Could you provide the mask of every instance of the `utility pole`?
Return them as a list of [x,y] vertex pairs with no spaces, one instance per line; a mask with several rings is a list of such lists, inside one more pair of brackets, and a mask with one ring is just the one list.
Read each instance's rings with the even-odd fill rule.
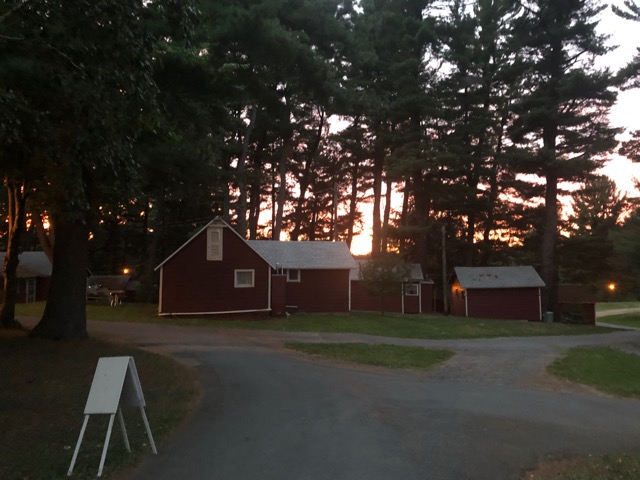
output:
[[448,316],[448,299],[447,276],[446,253],[446,228],[444,225],[441,227],[442,237],[442,281],[443,301],[444,313]]

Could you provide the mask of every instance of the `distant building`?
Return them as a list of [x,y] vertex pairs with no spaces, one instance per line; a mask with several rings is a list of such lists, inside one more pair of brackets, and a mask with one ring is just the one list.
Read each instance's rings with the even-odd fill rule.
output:
[[[50,283],[52,268],[52,264],[44,252],[39,251],[19,253],[19,262],[17,270],[18,286],[18,292],[16,301],[19,303],[29,303],[37,301],[43,301],[47,299]],[[0,291],[0,301],[4,301],[4,279],[0,278],[2,288]],[[0,265],[4,265],[5,252],[0,252]]]
[[451,285],[451,314],[459,316],[485,318],[542,321],[541,289],[546,285],[532,266],[515,266],[513,267],[454,267],[455,276]]
[[[406,281],[398,283],[397,294],[386,296],[381,298],[369,292],[364,286],[360,274],[360,268],[351,270],[351,310],[358,311],[380,311],[413,314],[433,312],[433,281],[424,277],[420,264],[415,263],[410,265],[410,270]],[[369,260],[365,259],[357,259],[358,265]]]
[[160,271],[159,315],[211,315],[257,313],[267,313],[278,316],[290,311],[319,312],[347,312],[350,308],[350,271],[357,267],[345,243],[316,241],[285,242],[262,240],[247,241],[223,220],[218,218],[205,226],[157,267]]

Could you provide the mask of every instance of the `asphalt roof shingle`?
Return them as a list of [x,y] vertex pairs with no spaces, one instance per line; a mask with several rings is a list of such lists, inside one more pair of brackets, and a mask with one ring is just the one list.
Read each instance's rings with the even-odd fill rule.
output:
[[512,266],[510,267],[455,267],[454,270],[460,284],[464,289],[507,288],[520,288],[543,287],[545,286],[544,282],[532,266]]
[[[17,278],[26,278],[47,277],[51,276],[52,269],[52,265],[45,253],[41,251],[31,251],[27,252],[23,252],[19,254],[19,262],[17,270]],[[0,265],[3,265],[5,252],[0,252]]]
[[250,240],[246,242],[274,268],[297,269],[352,269],[357,267],[346,243],[342,242],[312,241],[286,241]]

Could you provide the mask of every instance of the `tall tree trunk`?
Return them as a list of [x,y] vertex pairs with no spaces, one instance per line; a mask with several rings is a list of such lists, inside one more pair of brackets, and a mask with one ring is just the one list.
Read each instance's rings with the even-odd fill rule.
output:
[[555,271],[555,254],[558,220],[558,205],[557,201],[558,183],[557,177],[550,167],[547,167],[544,218],[544,222],[541,255],[541,276],[547,288],[543,289],[542,302],[543,312],[549,311],[556,312],[557,290],[557,285]]
[[392,183],[389,179],[386,184],[385,206],[382,226],[381,233],[381,252],[387,252],[388,242],[389,226],[391,206],[392,194]]
[[412,183],[414,193],[416,224],[415,242],[416,254],[416,259],[421,266],[424,272],[427,272],[429,258],[428,243],[428,233],[430,228],[429,221],[429,216],[431,205],[431,195],[429,191],[431,180],[428,174],[425,177],[421,171],[416,171]]
[[293,150],[293,134],[290,130],[284,142],[282,153],[279,164],[279,188],[277,196],[276,215],[273,221],[272,236],[272,240],[279,240],[282,227],[287,189],[286,178],[288,161],[292,154]]
[[240,234],[242,238],[246,238],[247,234],[247,197],[246,186],[245,169],[248,153],[251,134],[255,126],[257,113],[257,105],[251,105],[249,123],[246,127],[243,139],[241,155],[239,156],[236,170],[236,174],[238,189],[237,218],[236,231]]
[[382,245],[381,241],[382,237],[381,224],[381,208],[382,186],[382,180],[384,167],[385,149],[381,139],[377,139],[376,146],[374,152],[373,189],[374,198],[372,216],[372,249],[371,253],[373,257],[380,254]]
[[359,177],[358,172],[358,165],[354,164],[351,169],[351,184],[349,198],[349,208],[347,218],[347,231],[346,242],[350,249],[353,240],[355,224],[357,214],[358,194],[358,181]]
[[6,178],[5,182],[8,195],[8,235],[7,250],[4,257],[3,274],[4,284],[3,291],[4,297],[2,308],[0,311],[0,326],[3,328],[21,328],[20,323],[15,320],[15,305],[17,298],[18,280],[17,275],[19,248],[22,235],[25,230],[25,208],[27,196],[27,191],[23,182],[17,182]]
[[[408,223],[409,201],[411,184],[410,177],[406,176],[404,180],[404,186],[402,208],[400,218],[400,223],[401,227],[407,227]],[[406,232],[401,232],[399,243],[399,252],[406,252]]]
[[319,122],[314,140],[311,146],[307,149],[306,160],[303,170],[300,174],[299,179],[299,194],[296,205],[294,217],[294,226],[290,234],[291,241],[297,241],[302,229],[302,225],[305,219],[304,211],[305,203],[305,196],[311,183],[311,176],[315,168],[314,161],[320,146],[322,138],[322,134],[325,126],[325,113],[321,110]]
[[86,222],[79,220],[72,220],[62,217],[53,217],[56,230],[56,241],[54,246],[53,265],[50,289],[49,294],[43,315],[40,321],[31,332],[31,336],[55,339],[86,338],[88,335],[86,327],[86,285],[88,262],[88,235],[89,231]]
[[154,282],[155,276],[155,270],[160,243],[163,233],[164,228],[163,223],[165,198],[164,193],[164,189],[160,189],[154,203],[153,210],[155,210],[154,218],[151,217],[152,210],[148,207],[149,203],[147,200],[146,205],[145,225],[143,234],[146,240],[146,258],[145,265],[140,278],[140,292],[142,301],[151,302],[157,300],[157,289]]

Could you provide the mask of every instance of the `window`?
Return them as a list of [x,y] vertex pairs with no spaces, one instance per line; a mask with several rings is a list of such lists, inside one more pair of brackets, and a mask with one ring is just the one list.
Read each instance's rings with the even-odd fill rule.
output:
[[235,270],[234,283],[234,288],[249,288],[254,287],[254,270]]
[[418,284],[413,283],[411,284],[405,284],[404,287],[404,292],[406,296],[417,296],[418,294]]
[[290,269],[288,270],[287,271],[287,281],[290,282],[300,282],[300,270],[298,269]]
[[207,261],[222,261],[222,246],[223,232],[222,227],[216,227],[209,227],[207,230]]

